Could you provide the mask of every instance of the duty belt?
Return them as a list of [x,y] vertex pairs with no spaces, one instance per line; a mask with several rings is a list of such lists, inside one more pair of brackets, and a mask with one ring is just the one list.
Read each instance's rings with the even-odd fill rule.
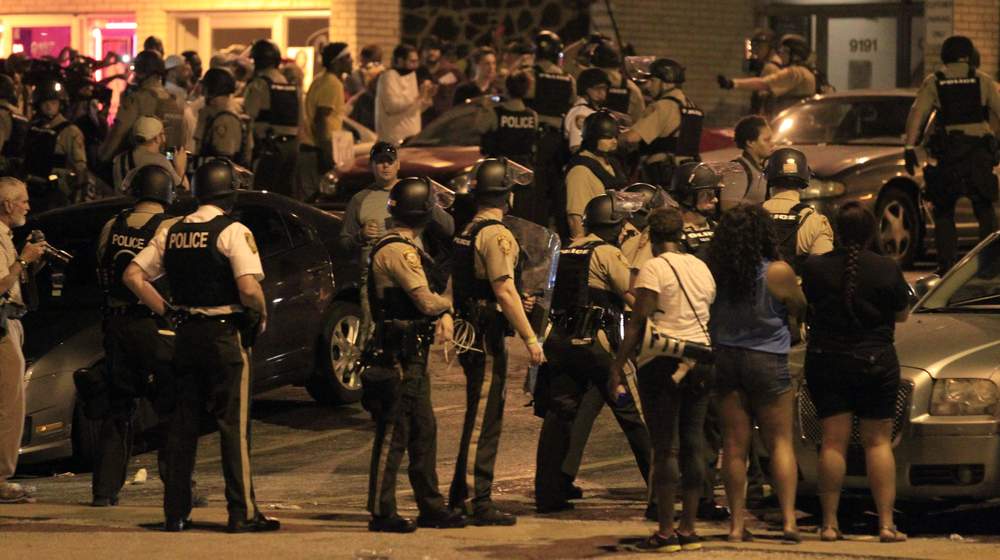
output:
[[552,323],[570,338],[575,339],[592,339],[599,330],[603,330],[612,315],[611,311],[601,307],[590,306],[586,307],[579,307],[567,312],[553,312]]
[[4,302],[0,307],[0,313],[8,319],[21,319],[28,311],[25,306],[9,302]]

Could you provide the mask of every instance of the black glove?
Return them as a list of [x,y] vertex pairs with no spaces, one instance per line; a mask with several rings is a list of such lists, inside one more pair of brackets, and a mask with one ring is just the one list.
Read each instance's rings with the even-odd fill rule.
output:
[[911,148],[906,148],[904,152],[905,167],[907,174],[913,176],[918,165],[918,159],[915,150]]
[[320,175],[324,175],[335,167],[335,163],[333,159],[332,148],[332,141],[327,141],[325,142],[321,142],[318,148],[318,171]]
[[735,85],[733,80],[725,76],[720,74],[721,75],[717,75],[717,81],[720,88],[728,90],[733,89]]
[[165,330],[176,331],[178,327],[190,317],[190,313],[186,309],[174,307],[168,305],[162,319],[165,323]]

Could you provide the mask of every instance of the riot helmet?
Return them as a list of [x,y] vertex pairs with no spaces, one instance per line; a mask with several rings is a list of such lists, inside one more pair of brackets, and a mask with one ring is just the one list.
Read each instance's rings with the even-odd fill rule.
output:
[[254,60],[255,69],[260,70],[268,68],[275,68],[280,64],[281,58],[281,53],[277,46],[271,41],[267,39],[260,39],[253,44],[250,51],[250,58]]
[[149,164],[132,170],[125,178],[122,186],[123,190],[139,201],[151,201],[167,206],[173,202],[174,192],[174,183],[173,178],[169,172],[161,166],[156,164]]
[[664,82],[679,85],[684,83],[685,79],[685,67],[678,62],[674,60],[666,58],[658,58],[651,63],[649,67],[649,74],[653,77],[657,78]]
[[591,65],[600,68],[609,69],[618,68],[621,64],[621,57],[617,48],[609,40],[604,40],[595,45],[591,54],[590,59]]
[[425,178],[410,177],[399,180],[391,189],[387,203],[387,211],[394,219],[412,227],[422,225],[429,220],[435,204],[435,194],[429,180]]
[[36,111],[40,111],[41,104],[47,101],[54,100],[59,100],[62,107],[68,100],[68,97],[64,87],[60,82],[54,80],[50,80],[41,83],[36,86],[32,94],[32,104]]
[[213,68],[206,72],[201,81],[206,98],[210,99],[219,96],[232,95],[236,90],[236,82],[234,77],[228,70],[221,68]]
[[627,214],[620,211],[616,206],[612,194],[602,193],[589,201],[584,210],[583,222],[587,232],[595,235],[607,242],[618,245],[620,235]]
[[602,85],[610,88],[611,84],[610,80],[606,72],[598,68],[588,68],[580,73],[577,79],[577,92],[585,95],[588,89]]
[[713,190],[717,191],[721,189],[722,178],[713,168],[700,162],[690,161],[682,164],[674,172],[670,189],[671,195],[678,203],[691,210],[697,210],[698,192],[704,190]]
[[508,176],[507,169],[507,163],[504,158],[487,158],[480,162],[476,170],[475,175],[476,183],[473,192],[475,196],[493,194],[505,194],[511,190],[513,186]]
[[969,62],[974,55],[975,49],[972,41],[968,37],[960,35],[954,35],[946,38],[941,47],[940,55],[942,62],[946,64],[958,62],[964,59]]
[[137,83],[141,83],[147,79],[154,76],[158,76],[162,77],[166,72],[165,63],[158,52],[151,50],[145,50],[136,55],[133,61],[133,71],[136,77]]
[[552,31],[548,30],[543,30],[534,36],[534,51],[536,59],[541,59],[548,60],[554,63],[559,63],[563,55],[563,50],[564,46],[560,37]]
[[801,151],[791,148],[781,148],[774,151],[768,159],[765,171],[768,186],[790,189],[804,189],[809,185],[810,173],[806,157]]
[[16,87],[11,77],[0,72],[0,101],[6,101],[13,105],[17,105],[17,96]]
[[218,205],[225,203],[225,199],[230,198],[235,193],[238,181],[233,164],[225,159],[219,158],[210,160],[203,164],[196,170],[193,185],[193,192],[200,204],[212,203]]
[[617,139],[619,135],[619,123],[609,111],[602,109],[587,116],[584,121],[582,129],[582,138],[581,147],[594,153],[598,153],[598,148],[599,140],[604,139]]
[[811,48],[807,40],[802,35],[794,34],[784,34],[779,41],[779,46],[788,49],[789,63],[804,62],[808,59],[811,53]]
[[641,207],[631,215],[629,219],[633,226],[641,230],[645,228],[646,224],[646,219],[650,211],[656,208],[663,207],[666,203],[666,197],[662,189],[654,185],[647,183],[634,183],[625,188],[625,192],[630,193],[635,193],[641,196],[643,201]]

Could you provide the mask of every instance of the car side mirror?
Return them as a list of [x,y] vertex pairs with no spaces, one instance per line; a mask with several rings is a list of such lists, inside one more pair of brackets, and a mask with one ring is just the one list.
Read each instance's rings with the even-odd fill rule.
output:
[[920,278],[910,287],[911,297],[911,304],[922,298],[940,282],[941,278],[938,274],[931,274]]

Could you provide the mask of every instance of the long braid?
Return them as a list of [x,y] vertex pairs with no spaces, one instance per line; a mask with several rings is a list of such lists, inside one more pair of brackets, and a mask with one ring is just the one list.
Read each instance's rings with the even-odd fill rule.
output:
[[857,316],[855,309],[855,301],[857,289],[857,276],[859,265],[859,258],[863,247],[858,244],[845,245],[846,253],[845,265],[842,282],[844,302],[846,310],[851,319],[854,326],[861,327],[861,323]]

